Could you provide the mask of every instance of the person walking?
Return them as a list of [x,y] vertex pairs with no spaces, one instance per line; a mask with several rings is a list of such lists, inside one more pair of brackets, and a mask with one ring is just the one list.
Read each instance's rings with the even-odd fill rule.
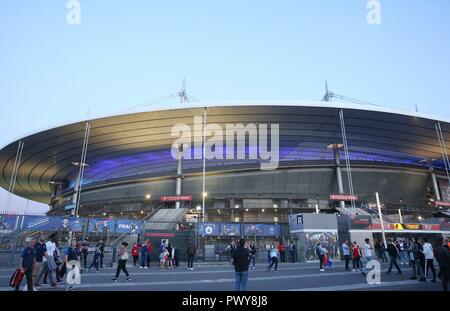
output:
[[316,248],[316,253],[319,259],[320,272],[324,272],[325,271],[324,268],[325,256],[327,255],[328,251],[324,248],[322,247],[320,243],[317,243]]
[[351,256],[350,255],[350,246],[348,244],[348,240],[345,240],[343,244],[342,245],[342,250],[345,262],[345,269],[346,271],[350,271],[349,264]]
[[89,244],[85,239],[81,245],[82,249],[81,250],[82,255],[83,263],[84,268],[87,269],[87,261],[89,250]]
[[171,269],[173,268],[172,260],[173,256],[172,258],[172,252],[173,248],[171,247],[171,243],[169,243],[166,249],[167,251],[167,256],[168,268]]
[[361,251],[359,246],[355,240],[352,245],[352,261],[353,267],[352,271],[360,271],[362,265],[360,265],[361,261]]
[[99,247],[100,253],[100,268],[103,268],[104,251],[105,247],[105,242],[104,244],[103,239],[100,239],[98,244],[97,245],[98,249]]
[[188,263],[187,261],[188,266],[188,270],[194,271],[193,264],[196,252],[196,247],[193,242],[192,240],[189,240],[186,252],[188,257]]
[[413,241],[410,243],[408,251],[409,251],[410,255],[410,261],[412,269],[412,276],[409,278],[413,280],[417,279],[417,275],[419,271],[419,277],[423,277],[423,276],[420,272],[422,271],[420,266],[419,257],[419,246],[418,239],[416,236]]
[[[27,284],[26,285],[26,290],[29,291],[34,291],[33,285],[33,281],[32,277],[33,273],[33,268],[35,261],[35,251],[34,247],[35,243],[34,237],[28,241],[28,245],[21,251],[18,269],[23,269],[25,270],[24,275],[25,275]],[[15,291],[19,291],[20,285],[20,283],[15,286]]]
[[249,249],[245,247],[245,241],[242,237],[238,243],[237,248],[233,252],[232,257],[233,255],[233,263],[235,270],[235,291],[246,291],[248,282],[248,269],[250,261],[250,254]]
[[147,253],[148,251],[146,265],[149,269],[150,268],[151,256],[153,250],[152,243],[148,240],[146,240],[147,248]]
[[179,250],[177,246],[175,244],[173,247],[173,257],[174,267],[179,267]]
[[45,270],[45,266],[47,265],[46,261],[46,257],[48,257],[46,248],[46,244],[45,234],[41,233],[39,237],[39,241],[34,245],[35,257],[36,266],[33,278],[34,286],[39,289],[39,281],[38,276],[40,275],[41,271]]
[[366,265],[362,268],[362,272],[361,273],[365,276],[368,269],[367,264],[373,259],[372,255],[373,249],[372,245],[370,244],[370,240],[371,239],[367,238],[365,239],[365,243],[363,247],[363,251],[364,265]]
[[112,280],[113,282],[117,282],[121,270],[125,273],[126,277],[126,281],[130,281],[131,279],[128,272],[126,268],[126,264],[128,257],[128,253],[126,248],[129,244],[126,242],[122,242],[118,255],[118,264],[115,276]]
[[272,244],[270,249],[269,252],[270,255],[269,255],[271,259],[271,263],[268,265],[267,270],[268,272],[271,271],[273,265],[275,265],[274,270],[276,273],[278,265],[278,261],[279,253],[277,248]]
[[387,251],[389,255],[390,259],[390,265],[388,271],[385,273],[391,273],[392,267],[395,266],[398,272],[397,274],[401,274],[402,272],[397,262],[397,258],[399,257],[399,252],[397,248],[392,242],[390,239],[386,241],[388,245],[387,247]]
[[450,249],[448,245],[448,242],[446,242],[441,238],[439,239],[438,240],[438,245],[440,245],[435,248],[435,255],[436,259],[438,262],[440,270],[439,274],[440,274],[442,285],[444,291],[448,291],[449,278],[450,272]]
[[47,256],[43,257],[43,261],[45,261],[44,269],[41,271],[39,275],[37,281],[38,285],[40,281],[43,277],[47,272],[50,279],[51,287],[52,288],[56,288],[57,284],[56,283],[56,278],[54,278],[54,274],[57,267],[54,257],[56,250],[57,233],[52,233],[49,238],[49,241],[46,242],[46,250]]
[[[65,254],[65,258],[64,262],[66,266],[67,274],[67,280],[68,286],[65,291],[72,291],[74,288],[74,284],[81,285],[80,266],[81,261],[80,260],[81,254],[80,250],[77,246],[77,242],[74,238],[71,242],[71,246],[67,248]],[[70,272],[75,269],[79,272],[72,273]],[[70,279],[70,277],[74,277],[74,279]]]
[[250,245],[250,256],[252,263],[252,270],[255,270],[255,266],[256,256],[257,251],[255,246],[252,242]]
[[295,263],[296,261],[296,247],[293,241],[291,241],[290,250],[290,259],[291,263]]
[[426,238],[423,241],[423,253],[425,257],[425,267],[424,272],[425,270],[425,278],[427,277],[429,269],[431,269],[433,276],[432,282],[436,282],[436,271],[434,265],[434,258],[433,249],[431,245]]
[[407,256],[406,244],[401,238],[399,242],[398,241],[398,246],[400,257],[399,255],[400,260],[400,264],[402,265],[407,264],[406,258]]
[[145,243],[141,246],[140,251],[140,268],[148,268],[146,264],[147,264],[148,248],[147,243]]
[[285,246],[283,242],[282,241],[279,245],[279,247],[280,261],[284,263],[285,261]]
[[[139,259],[139,247],[138,243],[134,243],[132,248],[131,251],[131,252],[133,259],[134,266],[136,266]],[[142,268],[141,265],[140,267]]]
[[95,247],[93,260],[89,268],[90,269],[94,267],[96,268],[96,272],[99,272],[99,267],[100,255],[101,253],[99,247]]

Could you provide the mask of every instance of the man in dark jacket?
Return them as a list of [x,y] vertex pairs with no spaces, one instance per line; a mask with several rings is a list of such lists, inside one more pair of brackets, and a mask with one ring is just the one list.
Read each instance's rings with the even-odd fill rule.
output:
[[435,249],[435,257],[438,262],[440,268],[440,272],[442,283],[443,289],[444,291],[448,291],[449,278],[450,272],[450,257],[449,248],[448,244],[444,242],[442,238],[441,237],[438,241],[439,246]]
[[235,284],[235,291],[247,291],[248,275],[248,269],[250,261],[250,253],[249,249],[245,247],[245,239],[240,239],[237,247],[233,253],[233,262],[235,269],[235,275],[236,279]]
[[399,256],[399,252],[397,248],[392,242],[390,239],[386,241],[388,245],[387,247],[387,251],[389,255],[390,259],[390,265],[388,271],[385,273],[390,273],[392,269],[392,268],[394,264],[398,272],[397,274],[401,274],[402,272],[399,267],[397,263],[397,257]]
[[194,270],[193,265],[194,258],[196,253],[196,247],[192,241],[193,240],[189,240],[188,246],[187,247],[188,265],[188,270]]

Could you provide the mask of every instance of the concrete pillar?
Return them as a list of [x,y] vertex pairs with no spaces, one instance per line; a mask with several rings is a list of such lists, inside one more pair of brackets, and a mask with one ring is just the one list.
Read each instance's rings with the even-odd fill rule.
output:
[[[343,184],[342,177],[342,173],[340,161],[339,148],[340,147],[338,144],[334,144],[333,147],[333,148],[335,163],[336,176],[338,189],[338,193],[340,194],[344,194]],[[340,201],[340,207],[343,208],[345,207],[345,203],[344,201]]]
[[[179,148],[179,150],[177,160],[176,180],[176,194],[177,196],[181,195],[181,191],[182,171],[182,163],[183,149],[183,145],[181,144]],[[180,201],[177,201],[176,204],[176,209],[179,209],[180,207]]]
[[431,167],[430,171],[432,183],[436,201],[441,201],[441,199],[438,185],[437,181],[436,176],[432,168]]

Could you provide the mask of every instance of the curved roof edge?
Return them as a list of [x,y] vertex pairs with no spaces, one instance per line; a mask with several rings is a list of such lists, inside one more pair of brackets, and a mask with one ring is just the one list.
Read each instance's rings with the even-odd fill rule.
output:
[[304,101],[274,100],[245,100],[241,101],[233,100],[225,101],[210,101],[190,103],[172,103],[161,105],[161,104],[148,107],[129,110],[122,113],[116,113],[100,115],[90,118],[79,119],[71,122],[67,122],[44,128],[39,130],[35,130],[27,135],[23,135],[1,146],[0,150],[11,144],[20,140],[38,133],[70,125],[107,118],[136,114],[137,113],[151,112],[180,109],[193,109],[213,107],[240,106],[294,106],[313,107],[336,108],[353,109],[367,111],[390,113],[433,120],[448,123],[450,124],[450,119],[439,117],[435,115],[416,112],[407,111],[395,108],[372,105],[366,105],[346,102]]

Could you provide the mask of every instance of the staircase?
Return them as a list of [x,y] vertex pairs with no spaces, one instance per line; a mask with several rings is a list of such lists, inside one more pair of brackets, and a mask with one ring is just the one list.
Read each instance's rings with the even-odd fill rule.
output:
[[144,224],[144,229],[155,230],[175,230],[178,223],[182,222],[188,209],[160,209]]

